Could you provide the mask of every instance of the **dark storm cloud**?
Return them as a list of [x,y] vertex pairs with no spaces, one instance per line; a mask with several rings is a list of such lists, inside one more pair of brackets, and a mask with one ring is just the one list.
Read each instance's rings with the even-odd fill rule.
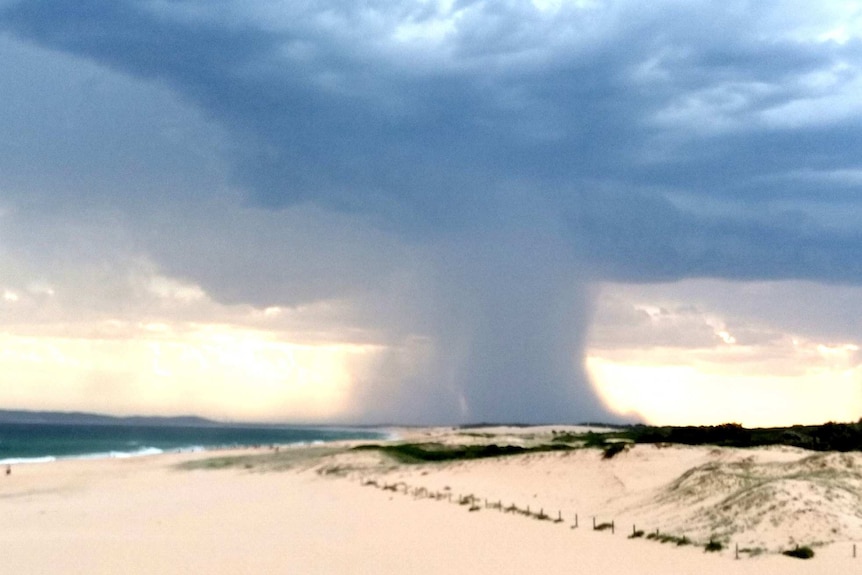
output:
[[[417,275],[435,287],[418,297],[418,321],[438,343],[430,371],[398,397],[401,406],[436,403],[445,388],[466,417],[538,418],[572,402],[586,415],[602,415],[577,364],[590,314],[588,281],[607,279],[649,282],[694,277],[741,279],[806,279],[857,284],[862,280],[862,236],[857,226],[829,218],[836,211],[858,213],[858,181],[835,182],[822,175],[859,171],[861,107],[854,103],[860,84],[860,41],[814,41],[837,24],[826,8],[798,4],[798,14],[746,2],[565,3],[546,13],[529,2],[346,2],[304,3],[99,0],[6,2],[0,12],[0,30],[43,47],[73,55],[170,89],[226,131],[231,173],[253,207],[276,211],[305,203],[355,215],[414,244],[425,259]],[[229,290],[231,302],[262,292],[245,273]],[[194,273],[210,292],[220,294],[217,266]],[[579,381],[576,393],[558,382]]]
[[823,279],[839,282],[859,283],[862,268],[853,255],[862,243],[862,235],[855,231],[824,232],[818,222],[800,210],[784,211],[768,210],[763,202],[756,199],[743,202],[734,217],[686,213],[664,198],[617,190],[603,190],[596,194],[581,194],[580,210],[574,210],[569,214],[572,233],[586,248],[589,258],[601,276],[622,281],[667,281],[688,277],[712,277],[743,280],[790,277]]
[[[339,4],[283,8],[283,19],[266,26],[260,17],[231,22],[230,3],[213,4],[207,11],[195,2],[167,3],[93,0],[61,2],[35,1],[12,4],[1,15],[5,29],[48,46],[90,58],[124,72],[165,83],[232,131],[235,176],[248,187],[256,204],[275,208],[305,202],[368,215],[411,236],[472,224],[495,213],[500,187],[515,182],[549,201],[572,224],[572,239],[615,277],[647,279],[707,275],[737,277],[801,277],[858,282],[862,269],[849,255],[861,242],[859,233],[818,230],[809,234],[771,220],[770,202],[789,197],[828,198],[830,189],[762,183],[761,178],[797,169],[830,170],[854,167],[862,149],[858,117],[824,125],[815,119],[798,127],[757,127],[761,113],[817,92],[800,80],[845,62],[854,74],[860,45],[800,42],[779,36],[763,41],[764,9],[725,10],[696,3],[627,11],[562,9],[555,17],[543,16],[528,3],[465,3],[454,34],[427,49],[431,62],[412,59],[422,53],[391,41],[396,24],[440,17],[440,7]],[[690,214],[665,199],[676,192],[728,202],[731,214]],[[730,123],[732,129],[712,133],[701,122]]]

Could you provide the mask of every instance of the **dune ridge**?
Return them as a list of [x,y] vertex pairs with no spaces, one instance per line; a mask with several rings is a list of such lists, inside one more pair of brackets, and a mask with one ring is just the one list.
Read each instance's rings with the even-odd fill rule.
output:
[[[247,573],[360,574],[485,574],[575,571],[608,575],[686,573],[726,575],[728,568],[743,575],[830,574],[862,568],[862,558],[853,558],[853,545],[862,544],[858,497],[862,464],[859,453],[816,453],[785,447],[747,449],[676,445],[625,445],[610,458],[605,450],[571,444],[551,450],[529,450],[560,436],[560,428],[494,428],[462,430],[447,428],[399,430],[397,441],[343,442],[323,446],[281,447],[202,453],[166,454],[127,459],[74,460],[16,466],[0,483],[2,568],[16,573],[115,574]],[[399,444],[432,444],[436,450],[465,445],[478,447],[473,453],[490,453],[482,445],[516,445],[526,451],[503,456],[407,463],[378,448]],[[798,545],[811,546],[816,556],[808,562],[780,555]],[[706,553],[709,540],[722,540],[723,549]],[[565,429],[574,437],[583,429]]]
[[[606,459],[600,450],[582,449],[526,453],[481,459],[407,464],[393,462],[391,458],[347,453],[336,454],[318,469],[319,473],[351,477],[361,482],[440,499],[440,494],[453,493],[456,500],[475,501],[535,516],[541,512],[551,519],[559,517],[614,520],[619,527],[673,534],[695,545],[719,542],[729,551],[737,546],[749,554],[774,554],[801,545],[822,547],[839,542],[851,543],[862,540],[862,453],[811,452],[800,448],[773,446],[750,449],[660,444],[625,445],[618,455]],[[527,447],[553,440],[557,429],[500,428],[442,431],[412,438],[428,445],[512,445]]]

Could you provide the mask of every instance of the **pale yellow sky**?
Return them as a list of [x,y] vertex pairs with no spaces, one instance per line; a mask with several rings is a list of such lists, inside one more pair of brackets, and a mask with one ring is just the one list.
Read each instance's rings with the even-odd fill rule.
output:
[[[790,316],[816,315],[821,327],[829,322],[823,318],[831,313],[841,322],[842,314],[824,303],[824,288],[799,282],[759,283],[692,281],[669,285],[640,286],[606,285],[600,297],[586,364],[596,386],[609,405],[618,411],[638,414],[651,423],[677,425],[735,422],[748,426],[772,426],[858,420],[862,414],[862,339],[850,338],[839,324],[831,329],[838,335],[827,336],[806,325],[805,319]],[[773,318],[757,312],[758,299],[787,300]],[[844,292],[832,291],[830,301],[838,309],[842,299],[856,300],[858,290],[848,288]]]
[[92,411],[119,414],[198,414],[220,420],[324,421],[336,419],[350,409],[346,403],[351,379],[350,370],[360,368],[365,357],[374,352],[374,347],[349,344],[300,344],[277,340],[277,334],[226,325],[159,326],[141,326],[137,333],[120,339],[43,337],[0,335],[0,401],[6,408]]
[[[71,320],[58,311],[54,322],[8,325],[0,333],[0,402],[5,408],[96,411],[119,414],[197,414],[222,420],[332,421],[351,417],[351,389],[374,374],[385,345],[302,339],[302,333],[285,330],[291,317],[305,312],[277,309],[259,310],[246,306],[223,306],[212,301],[200,288],[162,279],[150,283],[157,294],[177,305],[205,305],[208,314],[223,321],[120,320],[115,318]],[[606,285],[599,296],[596,317],[586,355],[586,367],[598,392],[615,411],[644,418],[648,423],[677,425],[734,422],[749,426],[813,424],[829,421],[855,421],[862,413],[862,356],[858,341],[811,339],[768,324],[722,315],[718,310],[683,302],[672,303],[658,288]],[[7,291],[2,303],[7,308],[25,304],[28,296]]]

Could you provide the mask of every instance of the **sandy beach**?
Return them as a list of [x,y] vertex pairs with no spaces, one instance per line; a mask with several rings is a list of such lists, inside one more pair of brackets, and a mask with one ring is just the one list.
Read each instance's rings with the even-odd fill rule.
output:
[[[569,572],[614,574],[721,573],[839,573],[862,568],[862,454],[816,453],[782,447],[748,450],[702,447],[637,445],[607,460],[595,449],[526,454],[468,461],[415,464],[398,463],[376,450],[349,450],[352,445],[157,455],[125,459],[73,460],[15,466],[11,475],[0,478],[2,572],[23,574],[236,573],[481,573]],[[544,439],[550,429],[534,428],[399,430],[402,440],[450,443],[489,442],[525,445]],[[817,555],[806,562],[779,554],[797,544],[812,546]],[[646,538],[657,531],[690,542],[686,545]],[[714,537],[726,542],[722,551],[706,553],[703,545]],[[594,530],[594,524],[613,523],[613,529]],[[643,537],[631,538],[633,530],[644,531]]]

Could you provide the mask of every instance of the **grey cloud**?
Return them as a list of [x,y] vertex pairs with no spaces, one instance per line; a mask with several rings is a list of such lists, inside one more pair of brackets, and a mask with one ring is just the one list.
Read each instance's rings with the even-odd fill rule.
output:
[[[316,297],[362,297],[373,309],[387,289],[374,273],[403,266],[414,256],[431,289],[409,288],[403,299],[424,311],[410,316],[437,345],[428,373],[404,391],[451,389],[448,400],[417,392],[427,402],[442,401],[435,413],[452,413],[465,401],[469,417],[535,417],[554,406],[582,404],[580,413],[602,413],[578,367],[590,310],[587,283],[604,279],[649,282],[705,277],[736,279],[800,279],[857,284],[862,280],[862,236],[855,228],[826,226],[818,206],[839,200],[851,213],[859,210],[852,183],[833,187],[798,178],[788,187],[785,173],[858,171],[859,116],[851,114],[838,125],[830,118],[777,126],[768,114],[819,94],[806,78],[844,64],[848,70],[832,89],[845,91],[859,71],[859,42],[819,43],[798,40],[792,33],[806,18],[747,3],[606,3],[586,10],[565,4],[554,16],[540,13],[528,2],[459,2],[460,17],[443,37],[397,43],[398,27],[448,18],[436,4],[338,2],[273,6],[255,3],[29,0],[0,7],[0,29],[14,36],[171,90],[224,133],[231,174],[253,207],[280,213],[310,204],[349,215],[371,253],[396,237],[414,251],[389,268],[370,255],[366,274],[352,259],[362,249],[333,253],[326,270],[305,263],[308,277],[263,263],[271,250],[291,251],[314,231],[280,234],[272,221],[258,229],[221,223],[236,239],[223,245],[205,233],[179,251],[148,242],[165,266],[191,275],[224,301],[301,302]],[[391,334],[404,335],[403,320],[392,319]],[[388,240],[367,231],[372,227],[394,233]],[[300,247],[297,252],[312,260],[320,252]],[[119,189],[117,203],[135,206]],[[526,333],[522,342],[502,333]],[[520,353],[519,369],[506,362]],[[573,389],[546,381],[571,381]],[[326,245],[350,241],[350,233]],[[436,314],[450,304],[457,312]]]
[[862,300],[859,286],[826,284],[808,281],[756,281],[741,283],[726,280],[704,279],[690,279],[671,283],[618,286],[612,291],[620,294],[599,310],[611,320],[609,325],[615,325],[612,311],[633,302],[673,308],[686,301],[705,313],[723,318],[729,331],[735,336],[739,332],[740,344],[745,339],[756,345],[764,337],[768,342],[774,338],[768,334],[798,335],[820,343],[837,344],[855,341],[862,326]]
[[425,266],[417,272],[419,297],[404,303],[419,304],[412,314],[412,329],[434,336],[427,342],[404,340],[406,349],[396,349],[387,359],[381,379],[371,382],[359,392],[375,400],[363,402],[365,419],[382,420],[394,410],[413,421],[538,421],[607,420],[610,415],[591,390],[577,353],[585,343],[584,317],[590,315],[591,296],[579,276],[578,264],[558,236],[533,229],[499,229],[449,236],[450,245],[435,244],[423,249]]
[[224,177],[220,161],[223,132],[206,120],[198,110],[179,102],[167,88],[108,70],[97,64],[16,41],[8,35],[0,34],[0,47],[4,60],[0,89],[4,95],[4,106],[0,107],[0,122],[5,132],[15,136],[0,139],[0,166],[3,201],[17,195],[28,206],[41,205],[41,209],[61,212],[121,201],[127,205],[145,197],[147,201],[180,195],[194,196],[216,188]]
[[410,255],[394,238],[348,218],[309,207],[278,211],[233,207],[222,202],[196,202],[192,205],[174,204],[179,208],[176,213],[141,212],[145,231],[139,234],[141,245],[161,263],[166,273],[203,284],[214,298],[229,304],[248,303],[261,307],[274,304],[297,307],[318,301],[360,298],[386,284],[388,276],[405,265]]
[[721,343],[714,326],[709,324],[705,314],[696,307],[686,306],[677,306],[673,308],[652,307],[650,312],[622,298],[605,295],[600,296],[590,335],[590,345],[601,350],[635,348],[646,349],[664,347],[687,349],[712,348]]

